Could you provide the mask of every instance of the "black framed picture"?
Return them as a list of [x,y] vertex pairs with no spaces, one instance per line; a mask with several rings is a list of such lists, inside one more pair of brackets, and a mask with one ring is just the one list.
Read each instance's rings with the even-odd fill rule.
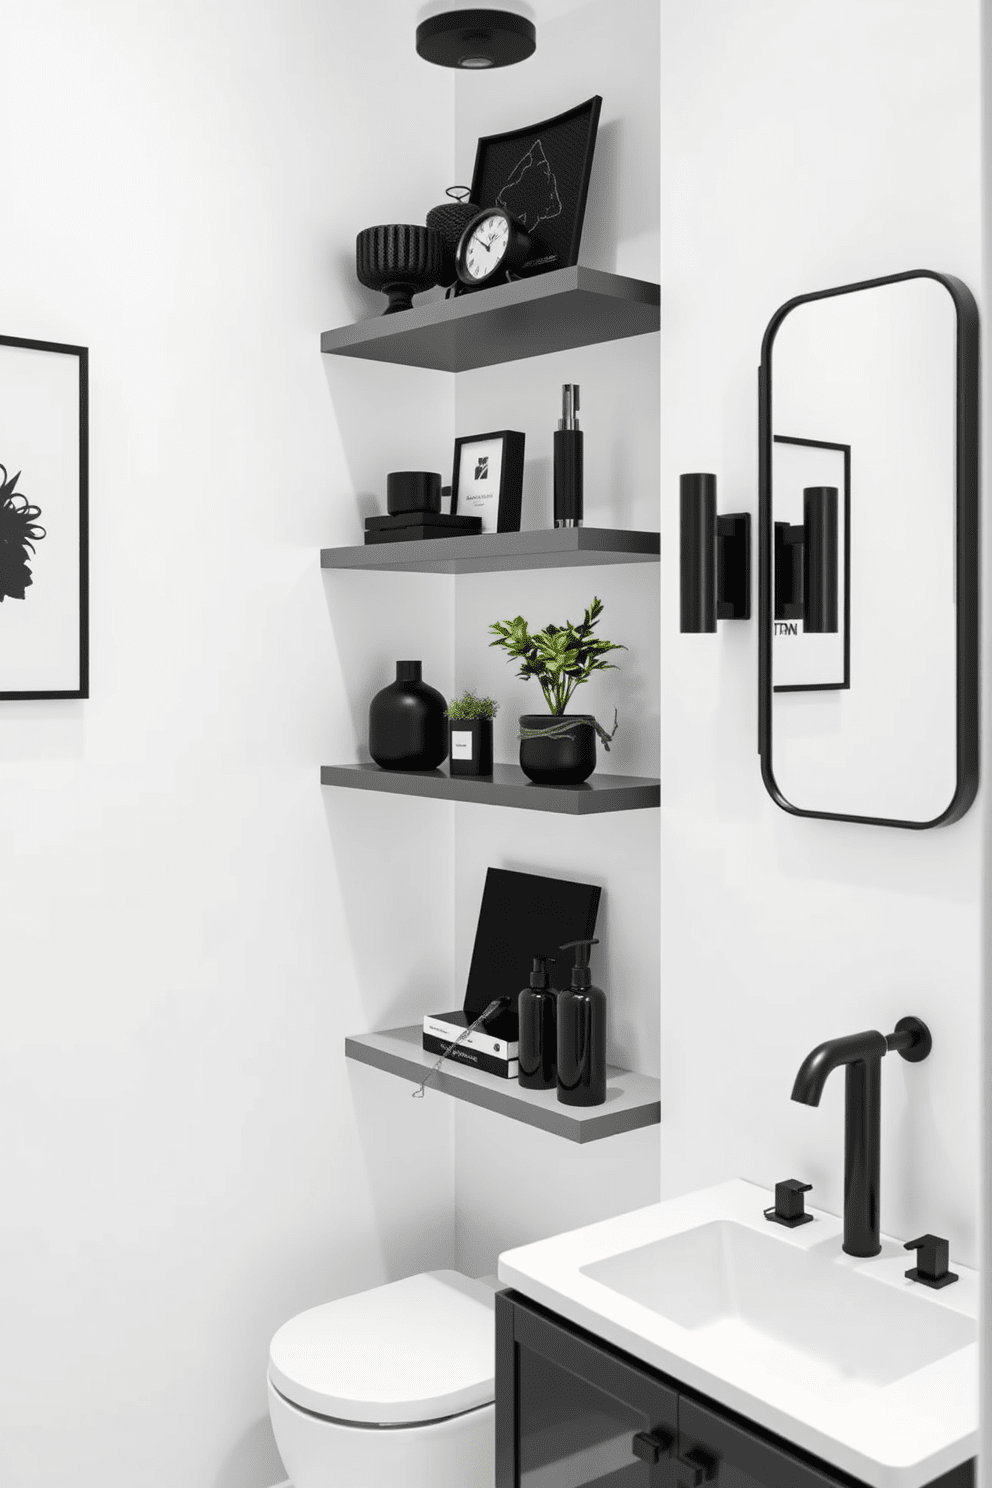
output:
[[88,350],[84,347],[0,335],[0,700],[88,697]]
[[577,262],[602,98],[597,95],[580,105],[542,123],[503,134],[479,138],[470,199],[480,207],[500,206],[532,236],[531,254],[519,272],[522,277],[572,266]]
[[451,514],[481,517],[483,532],[520,531],[525,435],[520,431],[505,430],[496,432],[456,438],[455,443],[451,495]]

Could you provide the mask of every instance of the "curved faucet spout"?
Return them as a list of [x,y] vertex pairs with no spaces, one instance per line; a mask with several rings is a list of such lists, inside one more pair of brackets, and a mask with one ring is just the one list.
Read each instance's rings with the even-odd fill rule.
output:
[[791,1096],[792,1100],[811,1106],[819,1104],[827,1077],[836,1068],[883,1057],[888,1049],[886,1038],[877,1031],[869,1030],[864,1032],[829,1040],[816,1047],[804,1060],[797,1074]]

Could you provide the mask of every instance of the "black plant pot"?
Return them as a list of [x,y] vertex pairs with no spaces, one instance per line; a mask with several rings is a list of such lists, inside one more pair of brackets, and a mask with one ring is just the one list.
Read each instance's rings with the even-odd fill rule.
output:
[[425,771],[437,768],[448,755],[448,734],[445,697],[421,679],[422,662],[418,661],[397,661],[396,666],[396,681],[380,691],[371,702],[369,716],[369,751],[374,761],[383,768],[393,770]]
[[521,730],[540,732],[556,729],[564,724],[573,725],[569,731],[557,737],[520,738],[520,767],[535,784],[581,784],[594,772],[596,765],[596,731],[594,715],[568,715],[556,716],[543,714],[538,715],[522,715],[519,720]]
[[449,720],[450,744],[450,758],[449,771],[452,776],[476,776],[491,775],[493,771],[493,720],[489,718],[466,720]]
[[356,239],[356,276],[366,287],[386,293],[389,300],[384,315],[412,308],[412,295],[438,285],[442,271],[442,251],[440,235],[434,230],[418,225],[389,224],[371,227],[360,232]]

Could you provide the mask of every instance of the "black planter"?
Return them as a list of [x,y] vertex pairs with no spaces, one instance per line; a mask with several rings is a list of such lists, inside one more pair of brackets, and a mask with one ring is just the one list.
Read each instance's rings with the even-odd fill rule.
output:
[[422,663],[418,660],[396,662],[396,681],[379,692],[372,700],[369,713],[369,750],[373,760],[383,768],[393,770],[433,770],[442,763],[448,752],[448,722],[445,716],[446,701],[442,694],[421,680]]
[[453,776],[479,776],[493,774],[493,719],[486,718],[467,720],[449,720],[450,754],[449,772]]
[[387,293],[388,303],[384,314],[391,314],[412,308],[412,295],[438,284],[442,268],[441,238],[436,231],[418,225],[388,224],[368,228],[359,233],[356,240],[356,276],[365,287]]
[[596,738],[595,721],[592,715],[567,714],[559,716],[541,715],[522,715],[519,720],[520,729],[530,731],[556,730],[563,725],[572,725],[568,732],[555,737],[520,738],[520,767],[533,782],[543,784],[580,784],[594,772],[596,765]]

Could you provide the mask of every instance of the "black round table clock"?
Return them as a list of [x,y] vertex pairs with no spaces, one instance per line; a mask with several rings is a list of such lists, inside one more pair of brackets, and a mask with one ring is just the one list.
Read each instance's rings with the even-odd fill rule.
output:
[[531,249],[531,238],[506,211],[499,207],[490,207],[481,211],[466,226],[456,249],[456,262],[458,278],[462,286],[469,289],[485,287],[505,280],[508,275],[519,271],[529,256]]

